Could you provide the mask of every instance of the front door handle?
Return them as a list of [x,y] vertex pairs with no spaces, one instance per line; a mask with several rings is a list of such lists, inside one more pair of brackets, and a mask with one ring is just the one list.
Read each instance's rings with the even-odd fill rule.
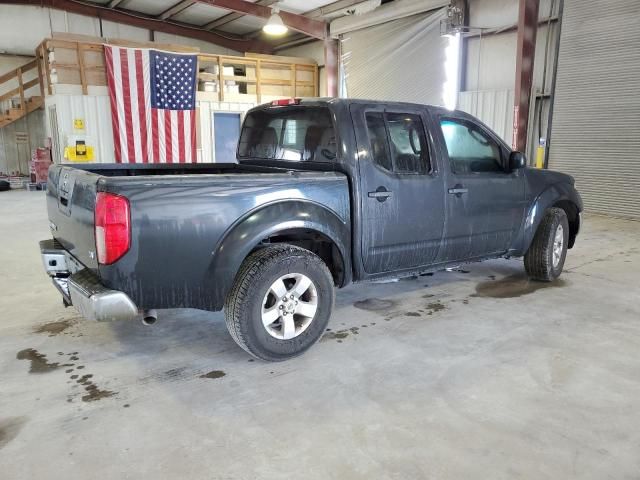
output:
[[378,189],[377,190],[372,192],[368,192],[368,197],[372,198],[376,198],[379,202],[383,202],[387,200],[388,198],[392,196],[392,192],[391,192],[385,189],[387,188],[382,187],[378,187]]
[[455,195],[459,197],[463,194],[464,194],[468,193],[468,189],[463,187],[462,185],[456,185],[455,187],[451,188],[448,189],[448,193],[451,194]]

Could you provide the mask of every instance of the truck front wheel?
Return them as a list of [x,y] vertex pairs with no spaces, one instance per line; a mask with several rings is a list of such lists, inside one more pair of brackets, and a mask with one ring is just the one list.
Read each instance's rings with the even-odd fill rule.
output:
[[542,281],[553,281],[561,274],[566,257],[568,242],[569,228],[567,216],[564,210],[560,208],[550,208],[546,212],[535,234],[533,241],[525,255],[524,260],[525,269],[530,278]]
[[335,295],[331,273],[324,262],[312,252],[296,246],[283,244],[265,247],[251,254],[243,263],[225,302],[225,317],[228,330],[238,345],[255,357],[268,361],[281,361],[300,355],[312,346],[322,335],[327,325],[333,308]]

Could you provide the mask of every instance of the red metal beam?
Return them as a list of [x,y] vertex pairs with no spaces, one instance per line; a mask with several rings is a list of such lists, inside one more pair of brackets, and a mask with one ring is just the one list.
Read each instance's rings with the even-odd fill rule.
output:
[[328,35],[324,42],[324,49],[325,65],[327,88],[327,97],[338,97],[339,90],[338,87],[338,65],[339,49],[338,40],[333,40]]
[[[284,22],[289,28],[319,39],[325,39],[327,36],[327,26],[326,22],[316,20],[300,15],[280,10],[279,14]],[[201,3],[245,14],[268,19],[272,14],[271,8],[263,5],[242,0],[197,0]]]
[[[235,20],[236,20],[245,16],[243,13],[233,12],[216,19],[202,26],[203,29],[211,30]],[[255,3],[260,5],[267,6],[277,3],[278,0],[257,0]]]
[[196,27],[192,27],[165,21],[133,12],[112,9],[94,4],[89,4],[73,0],[0,0],[0,4],[18,4],[39,6],[52,8],[78,14],[134,26],[145,29],[193,38],[216,44],[234,50],[243,52],[248,51],[262,53],[271,53],[273,49],[269,44],[255,40],[235,39]]
[[528,123],[532,85],[538,20],[539,0],[519,0],[519,14],[517,36],[517,50],[515,92],[513,136],[512,145],[514,149],[522,152],[526,151],[527,141]]

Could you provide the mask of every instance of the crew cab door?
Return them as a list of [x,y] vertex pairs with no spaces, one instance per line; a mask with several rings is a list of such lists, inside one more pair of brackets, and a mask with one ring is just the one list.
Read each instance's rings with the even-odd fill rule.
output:
[[513,238],[523,219],[525,202],[523,170],[508,171],[509,150],[491,131],[469,117],[455,113],[438,116],[436,130],[441,142],[444,155],[448,162],[446,174],[446,200],[447,222],[444,245],[438,261],[452,262],[504,253],[510,248]]
[[444,226],[444,181],[439,176],[433,153],[432,142],[425,127],[427,123],[423,111],[418,108],[403,107],[398,110],[377,105],[351,104],[351,114],[356,134],[358,162],[361,222],[360,226],[363,269],[369,274],[399,271],[433,263],[437,257]]

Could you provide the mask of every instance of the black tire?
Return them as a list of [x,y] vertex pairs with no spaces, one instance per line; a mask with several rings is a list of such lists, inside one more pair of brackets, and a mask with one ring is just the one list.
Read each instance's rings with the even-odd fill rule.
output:
[[[227,328],[237,344],[254,357],[268,361],[283,361],[302,354],[318,341],[326,329],[333,308],[335,296],[332,275],[324,262],[312,252],[296,246],[283,244],[265,247],[251,254],[243,263],[237,275],[233,286],[226,299],[224,308]],[[286,340],[276,338],[269,333],[262,323],[262,313],[263,301],[272,284],[282,276],[293,273],[306,275],[312,282],[317,293],[317,309],[313,318],[304,331],[293,338]]]
[[[567,251],[569,228],[567,216],[564,210],[560,208],[550,208],[546,212],[544,217],[539,225],[532,242],[524,257],[525,270],[530,278],[541,281],[553,281],[561,274],[566,257]],[[554,249],[555,237],[559,227],[562,227],[563,238],[562,251],[558,262],[554,266]]]

